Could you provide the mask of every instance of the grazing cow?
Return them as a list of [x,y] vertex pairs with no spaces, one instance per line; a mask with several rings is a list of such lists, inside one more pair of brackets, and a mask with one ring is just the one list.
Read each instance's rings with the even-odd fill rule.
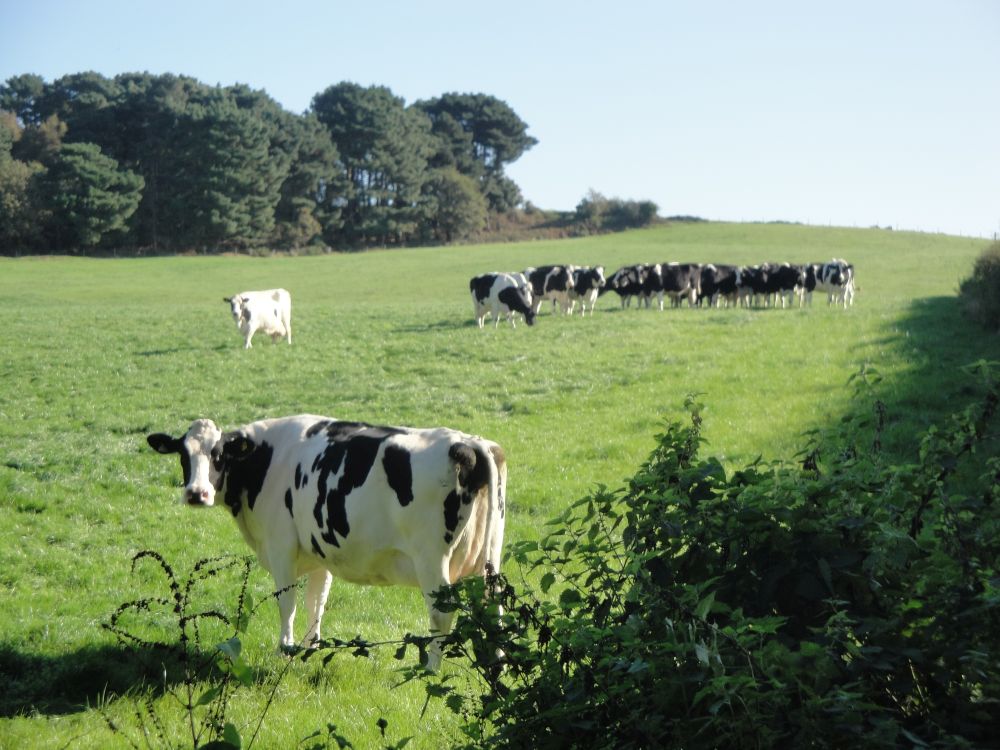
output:
[[553,308],[558,308],[568,313],[570,309],[569,293],[573,287],[573,275],[574,265],[549,265],[536,268],[528,268],[523,272],[531,284],[534,303],[534,312],[538,313],[544,300],[552,300]]
[[579,300],[581,311],[581,315],[585,317],[588,305],[592,316],[595,303],[602,289],[606,283],[603,266],[599,265],[592,268],[586,267],[573,268],[573,285],[568,294],[570,302],[569,311],[571,315],[575,304]]
[[704,299],[708,299],[710,307],[718,307],[723,299],[734,305],[737,298],[736,280],[738,267],[731,265],[718,265],[710,263],[702,267],[700,285],[699,302]]
[[854,290],[854,266],[841,259],[836,258],[826,263],[818,263],[808,264],[804,269],[804,279],[805,303],[811,305],[813,291],[827,292],[828,297],[828,304],[842,304],[845,308],[853,304]]
[[607,281],[605,286],[599,290],[599,296],[609,291],[613,291],[619,295],[622,309],[630,305],[632,297],[636,297],[641,300],[646,278],[649,272],[648,267],[643,264],[620,267]]
[[273,343],[283,336],[291,343],[291,295],[284,289],[271,289],[260,291],[246,291],[223,299],[230,304],[233,317],[236,324],[245,337],[245,350],[252,347],[251,341],[255,332],[259,330],[272,337]]
[[535,312],[532,307],[532,299],[530,286],[519,284],[514,275],[505,273],[489,273],[471,278],[469,284],[477,325],[482,329],[487,315],[492,314],[496,327],[503,316],[510,321],[512,327],[516,327],[514,317],[515,313],[523,314],[526,322],[529,326],[534,324]]
[[[179,453],[184,481],[181,502],[193,506],[213,506],[219,496],[233,516],[243,536],[274,580],[280,613],[280,650],[297,649],[293,633],[297,579],[307,574],[308,630],[300,643],[308,647],[320,642],[320,625],[333,575],[350,582],[373,585],[401,584],[421,588],[428,608],[432,636],[449,632],[454,614],[436,610],[432,592],[465,576],[498,571],[503,540],[507,467],[501,447],[492,441],[445,428],[425,429],[374,426],[308,414],[254,422],[224,433],[209,419],[198,419],[180,438],[161,433],[148,435],[149,446],[163,454]],[[428,666],[436,670],[442,654],[437,638],[429,650]]]

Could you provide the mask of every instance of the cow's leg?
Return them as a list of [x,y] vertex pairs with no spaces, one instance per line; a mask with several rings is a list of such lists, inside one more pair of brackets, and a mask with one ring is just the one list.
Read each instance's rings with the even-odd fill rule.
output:
[[[423,592],[428,611],[430,624],[430,636],[436,636],[447,635],[451,630],[455,612],[441,612],[435,608],[433,592],[451,583],[449,576],[447,560],[438,560],[436,565],[432,563],[417,570],[417,576],[420,587]],[[442,650],[439,638],[433,638],[428,649],[427,664],[428,669],[435,671],[439,668],[442,658]]]
[[259,554],[262,563],[266,562],[266,566],[272,576],[275,586],[275,595],[278,602],[280,627],[278,651],[287,653],[296,650],[296,643],[294,637],[294,621],[296,610],[296,585],[295,564],[291,556],[274,554],[269,551],[264,554]]
[[321,623],[332,580],[332,574],[325,569],[321,568],[313,571],[309,574],[305,598],[309,618],[307,630],[303,643],[307,648],[312,646],[320,640]]

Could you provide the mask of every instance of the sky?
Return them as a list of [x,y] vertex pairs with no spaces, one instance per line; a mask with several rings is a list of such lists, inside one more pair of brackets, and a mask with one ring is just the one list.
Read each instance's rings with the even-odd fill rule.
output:
[[883,227],[994,238],[1000,223],[1000,0],[604,0],[515,0],[492,4],[469,0],[270,0],[156,0],[0,0],[0,81],[31,72],[49,80],[91,70],[107,76],[140,71],[189,75],[209,85],[245,84],[265,91],[290,112],[306,112],[314,95],[341,81],[387,87],[408,104],[451,92],[488,94],[503,100],[524,120],[539,143],[506,169],[527,200],[542,209],[571,210],[592,190],[610,198],[654,201],[662,216],[691,215],[718,221],[790,221],[821,225]]

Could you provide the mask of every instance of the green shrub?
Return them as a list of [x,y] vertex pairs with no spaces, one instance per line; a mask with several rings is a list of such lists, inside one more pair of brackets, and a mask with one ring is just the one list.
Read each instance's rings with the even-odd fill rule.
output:
[[[990,365],[979,363],[983,394],[976,404],[924,435],[913,463],[887,464],[878,449],[886,408],[876,401],[873,420],[847,426],[852,434],[814,440],[798,461],[751,465],[728,475],[718,460],[700,458],[700,405],[689,399],[690,424],[670,423],[647,461],[622,490],[599,489],[553,520],[542,541],[513,544],[512,559],[538,577],[540,592],[519,591],[504,577],[489,581],[498,596],[485,598],[483,582],[473,580],[442,593],[440,604],[461,611],[447,650],[454,656],[469,655],[484,689],[462,688],[454,673],[427,679],[428,692],[465,717],[466,747],[524,748],[976,747],[994,743],[1000,678],[1000,459],[980,456],[1000,399],[1000,387]],[[497,598],[506,612],[497,618]]]
[[1000,330],[1000,242],[995,242],[985,249],[975,263],[972,276],[961,282],[959,291],[965,308],[970,317],[990,330]]

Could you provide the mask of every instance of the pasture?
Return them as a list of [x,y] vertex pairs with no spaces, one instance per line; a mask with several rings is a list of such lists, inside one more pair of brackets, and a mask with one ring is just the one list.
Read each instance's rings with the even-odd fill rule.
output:
[[[443,425],[489,437],[504,446],[510,467],[508,541],[539,537],[545,521],[598,484],[617,485],[646,456],[664,419],[680,417],[685,393],[702,393],[706,455],[717,455],[729,467],[791,456],[806,443],[803,434],[866,408],[847,380],[866,365],[883,376],[875,390],[888,406],[887,450],[907,451],[917,433],[967,398],[970,389],[957,368],[980,358],[1000,359],[1000,342],[963,321],[953,295],[986,241],[938,235],[778,225],[695,224],[575,240],[403,250],[300,258],[186,257],[121,259],[0,258],[0,748],[128,746],[125,736],[143,746],[133,698],[147,695],[164,728],[151,745],[190,743],[182,713],[154,672],[135,665],[152,657],[123,650],[101,626],[124,601],[165,594],[165,583],[156,566],[130,563],[138,550],[155,549],[182,575],[202,558],[248,551],[227,511],[194,511],[179,505],[180,466],[146,447],[149,432],[180,434],[195,417],[210,417],[225,429],[264,417],[310,412],[382,424]],[[567,319],[543,309],[535,326],[476,328],[467,283],[474,274],[550,263],[603,264],[608,275],[623,263],[681,261],[735,263],[823,261],[840,256],[855,264],[858,291],[854,307],[779,310],[620,309],[616,295],[602,296],[592,317]],[[257,683],[232,703],[229,716],[248,738],[269,701],[258,747],[289,747],[331,722],[359,748],[382,743],[375,720],[388,719],[387,742],[414,735],[408,747],[441,748],[457,733],[455,717],[432,702],[422,717],[424,690],[414,683],[398,687],[392,646],[361,660],[341,653],[329,661],[287,662],[275,654],[277,611],[266,601],[242,642]],[[426,609],[415,589],[361,588],[335,581],[324,623],[324,635],[381,641],[426,631]],[[258,335],[246,352],[223,298],[239,291],[281,286],[292,292],[293,346]],[[201,592],[207,607],[234,607],[237,582],[222,575]],[[267,599],[271,577],[255,566],[249,582],[256,601]],[[125,730],[112,735],[96,706]]]

